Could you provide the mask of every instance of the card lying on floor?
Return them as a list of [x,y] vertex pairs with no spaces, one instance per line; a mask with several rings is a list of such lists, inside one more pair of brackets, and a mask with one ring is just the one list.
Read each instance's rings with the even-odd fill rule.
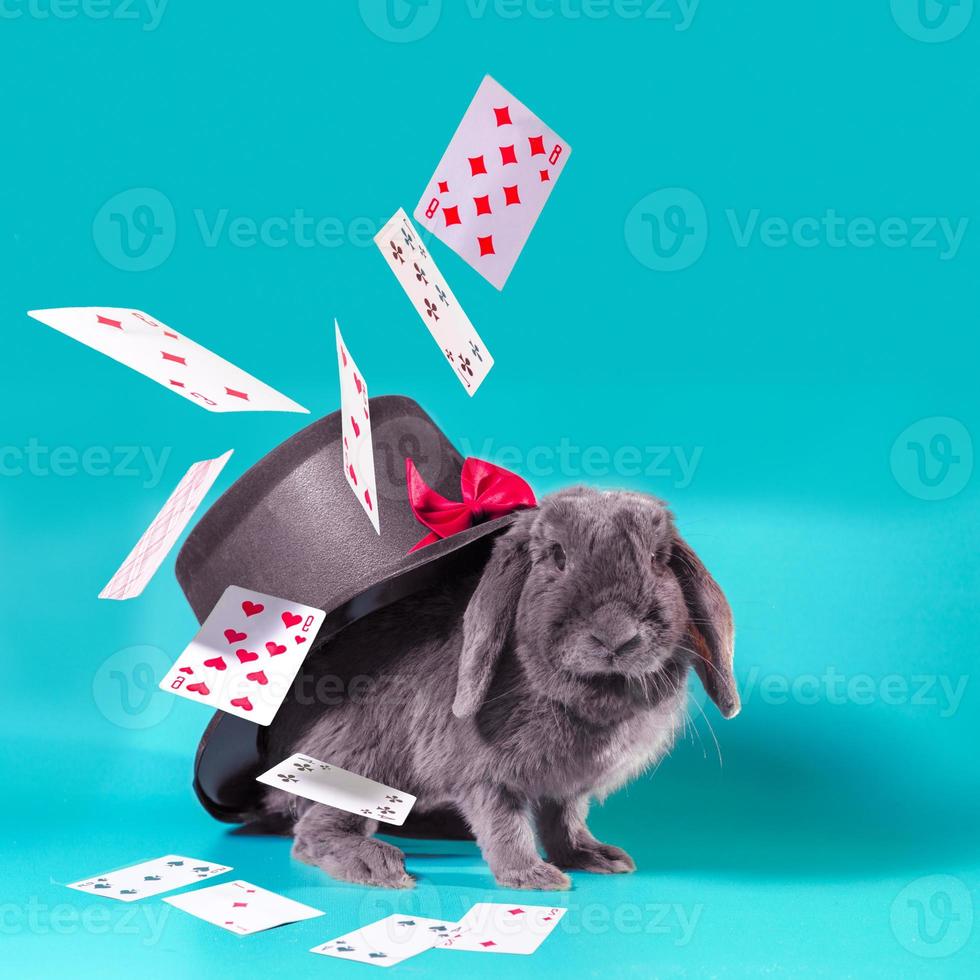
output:
[[226,873],[233,869],[227,866],[210,864],[196,859],[177,855],[169,855],[124,868],[96,877],[69,884],[70,888],[126,902],[134,901],[190,885],[202,880]]
[[240,880],[195,890],[164,899],[169,904],[199,918],[240,935],[245,935],[320,916],[324,912]]
[[195,463],[189,469],[123,563],[100,593],[98,598],[124,600],[140,595],[162,563],[234,451],[230,450],[220,457]]
[[494,362],[418,235],[404,211],[400,208],[374,239],[399,282],[466,391],[472,396],[489,372]]
[[322,610],[236,586],[229,586],[190,643],[161,682],[160,688],[263,725],[269,725],[286,695],[322,624],[325,614]]
[[28,311],[29,316],[122,363],[211,412],[272,411],[308,413],[307,409],[206,348],[197,344],[141,311],[118,308],[85,307]]
[[486,75],[415,210],[415,219],[435,234],[497,288],[502,289],[572,151],[570,147],[491,77]]
[[340,379],[343,445],[342,452],[342,462],[348,483],[378,534],[380,534],[372,437],[370,423],[368,390],[365,382],[341,336],[339,325],[335,319],[335,331]]
[[257,778],[259,782],[314,801],[389,824],[402,825],[417,799],[410,794],[396,790],[367,778],[301,754],[295,754]]
[[474,905],[447,937],[438,943],[438,948],[484,952],[518,954],[532,954],[553,930],[567,910],[562,908],[490,903],[479,903]]
[[394,965],[431,948],[448,932],[456,929],[456,924],[417,916],[396,914],[315,947],[310,952],[387,967]]

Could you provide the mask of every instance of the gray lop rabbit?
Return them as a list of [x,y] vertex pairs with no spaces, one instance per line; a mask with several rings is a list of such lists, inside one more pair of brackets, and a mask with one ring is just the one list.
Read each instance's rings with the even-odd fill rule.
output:
[[[285,703],[269,731],[269,758],[303,752],[416,795],[415,812],[454,811],[466,821],[499,885],[510,888],[566,889],[571,883],[563,868],[613,874],[636,869],[625,850],[595,840],[585,824],[590,798],[604,798],[668,752],[683,718],[688,669],[691,665],[725,718],[738,713],[739,699],[732,673],[734,627],[725,595],[678,533],[664,503],[639,493],[599,492],[580,486],[547,496],[537,508],[519,512],[511,528],[498,538],[482,572],[398,602],[348,627],[311,657],[310,668],[333,675],[342,694],[329,707],[308,698]],[[344,881],[398,888],[413,886],[399,848],[373,837],[377,822],[268,788],[262,803],[266,817],[286,818],[292,824],[294,856]]]

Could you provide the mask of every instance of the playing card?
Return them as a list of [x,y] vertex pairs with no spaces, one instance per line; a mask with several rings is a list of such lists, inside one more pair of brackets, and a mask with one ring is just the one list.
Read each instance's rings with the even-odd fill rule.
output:
[[521,954],[529,954],[534,952],[555,927],[565,913],[565,908],[487,903],[478,903],[473,906],[447,937],[439,941],[438,948],[483,952]]
[[295,754],[257,778],[259,782],[314,801],[389,824],[402,825],[417,799],[412,795],[392,788],[365,777],[301,754]]
[[229,872],[232,868],[178,855],[167,855],[158,858],[70,884],[66,887],[126,902],[130,902],[156,895],[193,884],[199,881]]
[[469,395],[473,395],[493,366],[493,359],[437,267],[403,209],[399,209],[374,238],[376,243],[460,382]]
[[233,585],[228,587],[194,638],[161,682],[160,688],[262,725],[271,724],[315,638],[325,616],[322,610]]
[[316,946],[310,952],[387,967],[394,965],[431,948],[450,930],[455,929],[455,924],[419,916],[395,914],[338,938]]
[[29,316],[128,366],[172,391],[212,412],[273,411],[308,413],[308,410],[206,348],[197,344],[141,311],[117,308],[85,307],[28,311]]
[[139,596],[158,569],[220,473],[234,451],[230,450],[220,457],[195,463],[189,469],[123,563],[100,593],[98,598],[124,600]]
[[239,880],[179,894],[163,900],[188,913],[239,935],[245,935],[320,916],[323,912],[244,881]]
[[502,289],[571,152],[571,148],[490,76],[485,76],[422,197],[414,215],[417,221],[435,234],[498,289]]
[[369,411],[369,397],[366,383],[343,340],[338,324],[335,319],[335,331],[340,379],[343,447],[342,445],[342,463],[347,481],[375,529],[380,535],[374,460]]

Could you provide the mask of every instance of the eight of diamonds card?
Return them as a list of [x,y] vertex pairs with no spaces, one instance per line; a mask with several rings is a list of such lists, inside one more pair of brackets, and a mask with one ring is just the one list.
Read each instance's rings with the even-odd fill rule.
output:
[[440,272],[404,211],[399,208],[374,239],[399,282],[466,391],[472,396],[493,366],[493,359]]
[[325,616],[322,610],[236,586],[229,586],[205,621],[197,635],[160,683],[160,688],[263,725],[271,724],[315,638]]
[[259,782],[314,801],[379,821],[401,826],[417,799],[412,795],[389,787],[370,779],[302,754],[295,754],[257,778]]
[[571,148],[527,108],[490,77],[486,75],[415,210],[415,219],[435,234],[497,288],[502,289],[569,156]]
[[178,855],[168,855],[70,884],[70,888],[126,902],[131,902],[190,885],[205,879],[227,873],[232,868]]
[[172,391],[212,412],[273,411],[308,413],[308,410],[216,354],[141,311],[117,308],[87,307],[28,311],[29,316],[128,366]]
[[239,935],[245,935],[324,915],[321,911],[244,881],[238,880],[195,890],[164,899],[169,904],[199,918]]
[[342,429],[342,463],[347,481],[375,529],[380,534],[373,448],[370,420],[369,397],[366,383],[341,335],[338,324],[335,319],[335,332],[340,380]]

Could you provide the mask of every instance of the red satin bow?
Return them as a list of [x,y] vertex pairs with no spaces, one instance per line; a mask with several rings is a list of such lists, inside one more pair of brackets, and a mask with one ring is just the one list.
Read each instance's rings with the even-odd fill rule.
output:
[[478,524],[509,514],[516,510],[536,506],[537,501],[531,488],[524,480],[512,472],[480,459],[469,457],[463,463],[460,480],[462,501],[458,502],[446,499],[427,485],[418,472],[411,458],[406,458],[406,478],[409,502],[415,517],[431,531],[411,549],[409,553]]

